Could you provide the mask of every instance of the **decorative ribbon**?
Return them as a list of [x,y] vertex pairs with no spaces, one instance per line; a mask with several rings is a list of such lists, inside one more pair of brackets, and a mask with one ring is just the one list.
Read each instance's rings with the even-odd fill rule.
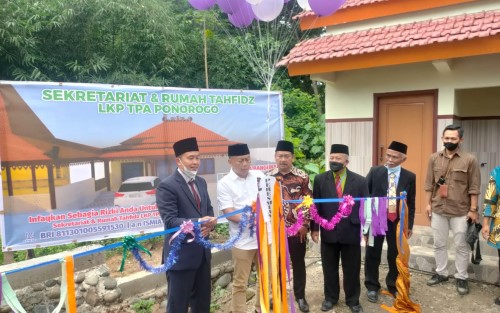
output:
[[200,231],[198,227],[194,227],[196,242],[204,247],[209,249],[216,248],[220,250],[226,250],[230,249],[234,246],[235,242],[239,241],[244,231],[248,227],[250,230],[250,236],[253,237],[255,230],[255,217],[256,213],[254,212],[252,207],[246,206],[241,214],[241,218],[238,227],[238,232],[233,236],[229,238],[226,242],[222,243],[213,243],[202,236]]
[[238,212],[241,214],[241,219],[238,225],[238,232],[224,243],[213,243],[203,237],[199,224],[195,224],[190,221],[184,221],[177,233],[170,239],[169,243],[171,247],[167,260],[163,265],[156,267],[149,265],[142,257],[138,251],[141,250],[151,255],[149,251],[137,243],[135,238],[128,236],[123,244],[124,248],[124,257],[122,260],[122,266],[124,265],[125,261],[126,250],[130,250],[135,259],[136,259],[144,270],[157,274],[168,271],[177,261],[182,242],[183,242],[189,234],[193,237],[186,241],[189,243],[194,241],[207,249],[216,248],[220,250],[226,250],[232,248],[235,242],[240,239],[245,229],[248,227],[252,230],[254,226],[250,221],[255,221],[255,213],[252,212],[252,208],[247,206]]
[[[18,299],[16,294],[12,288],[6,276],[6,273],[1,273],[1,280],[2,294],[5,301],[10,308],[16,313],[26,313],[26,310],[22,306]],[[59,313],[64,305],[68,294],[67,275],[67,263],[65,259],[60,259],[61,267],[62,271],[60,300],[58,304],[51,313]],[[76,305],[73,311],[67,310],[68,313],[76,312]],[[73,292],[74,290],[74,281],[73,283]]]
[[262,213],[262,209],[260,199],[260,195],[258,194],[256,205],[256,216],[257,222],[256,226],[257,230],[257,234],[259,270],[260,275],[259,279],[260,289],[260,303],[261,313],[270,313],[269,285],[269,252],[268,231],[267,226]]
[[72,255],[69,255],[64,258],[65,268],[63,270],[66,274],[67,297],[65,302],[66,312],[69,313],[77,313],[76,294],[75,290],[74,271],[74,260]]
[[151,252],[137,242],[137,241],[134,237],[130,236],[125,236],[122,243],[123,247],[123,252],[121,264],[119,270],[121,272],[122,272],[124,268],[127,255],[127,251],[132,251],[135,249],[139,249],[145,252],[149,255],[151,256]]
[[399,274],[396,283],[397,295],[391,307],[384,304],[381,305],[381,308],[389,312],[396,313],[420,313],[421,309],[420,305],[412,301],[409,296],[410,284],[410,275],[408,265],[410,254],[410,249],[407,238],[408,236],[408,217],[405,211],[406,205],[406,201],[402,201],[401,206],[402,208],[400,216],[400,220],[397,226],[397,243],[398,255],[396,261]]
[[169,243],[170,245],[172,241],[182,233],[186,234],[191,234],[192,236],[193,237],[189,239],[188,238],[187,243],[190,243],[194,241],[195,240],[194,225],[192,221],[190,220],[185,220],[181,225],[179,230],[170,238]]
[[297,218],[296,222],[292,225],[286,228],[286,232],[288,236],[295,236],[303,225],[304,221],[304,216],[310,208],[310,207],[313,203],[313,199],[309,196],[307,194],[302,200],[302,201],[295,209],[297,212]]
[[315,204],[310,205],[311,218],[319,225],[323,228],[327,230],[331,230],[335,228],[337,224],[341,221],[342,218],[349,216],[352,211],[352,208],[355,203],[351,195],[345,195],[341,204],[337,212],[329,221],[321,217],[318,213]]

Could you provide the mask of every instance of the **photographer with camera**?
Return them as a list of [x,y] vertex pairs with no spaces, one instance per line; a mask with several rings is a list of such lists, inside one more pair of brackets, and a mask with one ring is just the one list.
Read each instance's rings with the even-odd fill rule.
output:
[[426,205],[426,212],[431,222],[434,241],[434,252],[436,264],[436,273],[428,280],[427,285],[434,286],[449,279],[447,266],[448,260],[448,238],[450,227],[453,233],[456,257],[455,261],[456,271],[455,276],[458,294],[464,295],[469,293],[467,268],[469,260],[469,247],[466,241],[467,221],[475,223],[479,222],[478,209],[478,196],[480,192],[480,171],[478,162],[472,154],[462,151],[459,146],[463,141],[463,129],[457,125],[447,125],[443,132],[442,139],[445,149],[431,155],[425,182]]

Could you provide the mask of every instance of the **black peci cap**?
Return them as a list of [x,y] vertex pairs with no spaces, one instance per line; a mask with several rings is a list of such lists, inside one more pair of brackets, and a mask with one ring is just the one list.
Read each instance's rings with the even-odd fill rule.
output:
[[330,154],[335,153],[341,153],[349,155],[349,148],[347,145],[339,144],[332,144],[330,152]]
[[292,142],[283,140],[279,140],[277,144],[275,152],[276,151],[284,151],[291,152],[293,155],[294,153],[294,146]]
[[198,151],[199,151],[196,138],[195,137],[191,137],[189,138],[183,139],[176,142],[173,145],[174,152],[176,157],[177,157],[187,152]]
[[248,148],[247,144],[237,143],[239,144],[235,144],[228,146],[228,155],[229,157],[246,155],[250,154],[249,148]]
[[405,154],[407,154],[407,145],[400,142],[394,141],[392,141],[388,148],[389,149]]

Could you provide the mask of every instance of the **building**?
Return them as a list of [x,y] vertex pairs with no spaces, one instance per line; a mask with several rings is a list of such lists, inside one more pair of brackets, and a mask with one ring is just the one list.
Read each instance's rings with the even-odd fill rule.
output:
[[423,185],[429,154],[442,148],[440,137],[445,126],[452,123],[461,124],[465,130],[464,148],[475,153],[482,167],[483,191],[486,186],[490,169],[500,164],[500,143],[497,137],[500,132],[500,0],[347,0],[341,8],[331,16],[319,17],[310,12],[304,12],[298,16],[302,30],[324,27],[326,32],[320,37],[299,42],[278,64],[287,67],[290,75],[306,75],[325,84],[326,124],[326,147],[335,142],[350,145],[350,169],[366,175],[371,166],[383,162],[385,149],[393,139],[409,144],[408,159],[404,166],[417,173],[417,203],[416,224],[426,225]]

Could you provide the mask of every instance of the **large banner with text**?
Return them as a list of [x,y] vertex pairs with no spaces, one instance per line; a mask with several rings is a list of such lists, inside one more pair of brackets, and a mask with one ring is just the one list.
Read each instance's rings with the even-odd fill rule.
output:
[[227,147],[235,143],[247,143],[251,150],[252,168],[265,171],[274,167],[274,148],[277,141],[283,138],[282,99],[280,92],[198,89],[66,83],[14,82],[0,80],[0,150],[2,198],[0,202],[0,217],[3,251],[9,251],[140,234],[164,230],[156,205],[156,186],[177,169],[172,143],[187,137],[197,137],[200,153],[200,167],[198,173],[206,179],[214,210],[217,216],[216,181],[229,171]]

